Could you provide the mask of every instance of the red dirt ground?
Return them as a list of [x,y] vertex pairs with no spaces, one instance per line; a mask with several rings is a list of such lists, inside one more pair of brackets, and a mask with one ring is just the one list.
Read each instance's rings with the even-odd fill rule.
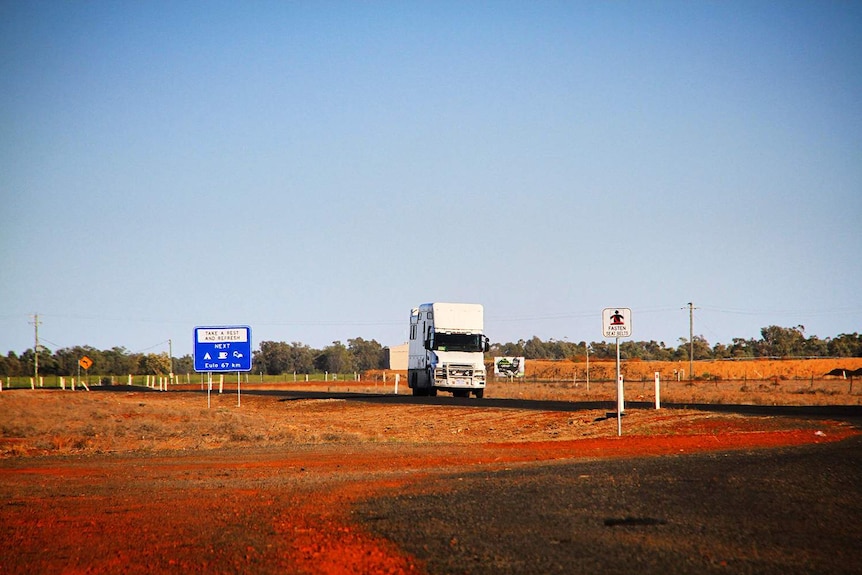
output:
[[[585,458],[622,458],[721,450],[750,449],[838,441],[860,432],[842,422],[713,414],[681,410],[640,410],[627,413],[623,437],[616,437],[616,418],[604,419],[604,412],[564,413],[451,406],[380,405],[328,400],[280,402],[274,397],[243,397],[243,408],[236,408],[234,396],[216,396],[214,408],[206,409],[200,394],[80,393],[70,400],[58,393],[26,391],[0,394],[5,458],[0,459],[0,542],[0,573],[306,573],[310,574],[423,573],[423,565],[388,542],[371,535],[351,519],[350,503],[418,483],[431,476]],[[39,443],[41,433],[60,434],[51,424],[81,435],[77,441]],[[207,443],[240,413],[245,436],[231,430]],[[198,443],[159,424],[170,418],[182,429],[192,429]],[[167,438],[156,442],[141,436],[142,430],[156,428]],[[69,400],[74,406],[41,422],[35,414],[60,410]],[[290,432],[274,428],[272,420],[290,421]],[[428,425],[436,431],[429,440]],[[134,410],[153,408],[143,415]]]

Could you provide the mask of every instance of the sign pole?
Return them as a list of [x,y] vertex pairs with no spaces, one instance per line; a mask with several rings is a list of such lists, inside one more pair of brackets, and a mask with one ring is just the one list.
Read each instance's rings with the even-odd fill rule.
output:
[[617,392],[617,412],[618,436],[621,436],[622,432],[621,422],[621,418],[623,410],[623,388],[621,376],[620,359],[620,353],[619,336],[616,339],[616,370]]
[[618,437],[622,434],[621,418],[624,413],[624,391],[623,380],[621,372],[620,349],[620,344],[619,339],[622,337],[630,337],[632,333],[631,322],[631,308],[605,308],[602,313],[602,332],[604,337],[609,338],[614,338],[616,345],[616,373],[617,395],[617,424]]

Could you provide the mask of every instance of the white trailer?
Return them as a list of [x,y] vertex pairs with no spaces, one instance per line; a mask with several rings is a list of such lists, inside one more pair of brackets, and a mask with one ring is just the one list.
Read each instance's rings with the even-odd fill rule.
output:
[[483,306],[479,304],[451,303],[427,303],[411,310],[408,361],[408,385],[416,396],[436,395],[438,390],[450,392],[457,397],[468,397],[471,393],[478,398],[483,397],[486,383],[486,372],[484,364],[484,352],[489,350],[488,338],[484,336]]

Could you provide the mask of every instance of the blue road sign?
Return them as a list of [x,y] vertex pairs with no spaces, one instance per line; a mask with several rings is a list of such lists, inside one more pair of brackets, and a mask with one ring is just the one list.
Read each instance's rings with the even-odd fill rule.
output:
[[199,372],[246,372],[251,371],[252,354],[251,349],[251,328],[247,326],[218,326],[216,327],[195,327],[194,332],[194,371]]

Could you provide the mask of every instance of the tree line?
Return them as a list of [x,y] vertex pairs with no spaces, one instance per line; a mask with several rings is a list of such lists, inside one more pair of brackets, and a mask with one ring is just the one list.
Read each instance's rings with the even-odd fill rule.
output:
[[[694,360],[708,360],[774,358],[862,357],[862,336],[856,333],[840,335],[834,338],[821,339],[816,336],[805,337],[804,326],[790,327],[769,326],[761,329],[759,339],[734,338],[731,344],[718,343],[711,346],[703,336],[694,336],[691,342],[686,338],[679,338],[679,345],[669,348],[664,342],[623,340],[620,344],[621,359],[640,359],[646,361],[675,361],[688,360],[692,354]],[[605,341],[588,343],[583,341],[579,343],[556,340],[543,341],[534,337],[528,341],[520,340],[516,343],[497,344],[491,345],[491,354],[497,356],[521,356],[527,359],[553,359],[584,358],[588,355],[597,359],[616,358],[616,345]]]
[[[288,373],[346,373],[386,368],[386,348],[375,340],[368,341],[361,338],[349,339],[347,345],[337,341],[322,349],[314,349],[305,344],[268,341],[261,341],[258,350],[253,351],[252,372],[270,375],[278,375]],[[194,361],[191,355],[171,359],[168,353],[132,353],[121,347],[115,347],[109,350],[101,350],[88,346],[76,346],[52,351],[41,345],[38,354],[39,376],[73,376],[84,372],[78,362],[85,356],[93,361],[90,371],[94,374],[110,376],[134,375],[161,375],[190,373],[194,371]],[[20,355],[10,351],[5,357],[0,356],[0,376],[34,376],[37,353],[34,349],[28,349]]]
[[[734,338],[731,344],[719,343],[711,346],[703,336],[695,336],[690,343],[687,338],[680,338],[677,347],[667,347],[664,342],[626,340],[620,343],[620,358],[650,361],[688,361],[691,351],[695,360],[805,357],[862,357],[862,336],[856,333],[823,339],[813,336],[805,337],[803,325],[789,328],[770,326],[762,328],[760,339]],[[270,375],[294,373],[347,373],[386,368],[386,348],[373,339],[353,338],[344,343],[336,341],[322,349],[316,349],[299,342],[262,341],[253,353],[252,372]],[[131,353],[122,347],[100,350],[87,346],[78,346],[52,351],[40,345],[38,357],[40,375],[73,376],[81,372],[78,361],[86,355],[93,361],[92,373],[102,375],[159,375],[192,373],[194,366],[192,355],[172,359],[167,353],[153,354]],[[544,341],[535,336],[528,340],[492,344],[486,357],[519,356],[528,359],[585,359],[587,355],[594,359],[612,359],[616,357],[616,345],[605,341],[586,343],[552,339]],[[0,376],[26,376],[34,374],[37,351],[29,348],[19,356],[13,352],[0,357]]]

